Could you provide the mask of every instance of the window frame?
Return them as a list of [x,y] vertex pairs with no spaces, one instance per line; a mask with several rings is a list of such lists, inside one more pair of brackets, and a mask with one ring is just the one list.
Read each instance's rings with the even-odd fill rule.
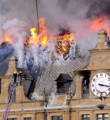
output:
[[[90,114],[82,114],[82,120],[90,120]],[[83,117],[86,116],[85,118]]]
[[[108,113],[101,113],[97,114],[96,120],[97,119],[98,120],[102,119],[100,120],[105,120],[105,118],[108,118],[109,120],[109,115]],[[102,115],[102,117],[98,117],[98,115]],[[106,114],[108,115],[108,117],[105,117]]]
[[69,82],[57,82],[57,94],[67,94],[70,86],[71,86],[72,82],[73,81]]
[[[82,82],[82,98],[85,99],[89,98],[89,88],[90,90],[89,83],[90,83],[89,80],[84,79]],[[84,82],[87,81],[87,84],[85,86]],[[85,93],[84,94],[84,92],[85,92]]]
[[17,120],[17,118],[9,118],[6,120]]
[[[55,120],[52,118],[55,117],[58,119],[56,120],[63,120],[63,115],[58,115],[60,116],[51,116],[51,120]],[[59,117],[62,117],[62,119],[59,119]]]
[[[28,120],[29,119],[29,120],[33,120],[32,119],[33,118],[31,117],[24,117],[23,120]],[[31,119],[30,119],[29,118],[31,118]]]

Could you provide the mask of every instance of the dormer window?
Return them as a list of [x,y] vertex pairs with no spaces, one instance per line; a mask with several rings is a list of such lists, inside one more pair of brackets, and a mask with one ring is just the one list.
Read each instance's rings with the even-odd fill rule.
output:
[[67,94],[70,86],[73,80],[72,79],[69,75],[70,74],[59,74],[61,75],[57,78],[56,82],[57,80],[57,93],[60,94]]

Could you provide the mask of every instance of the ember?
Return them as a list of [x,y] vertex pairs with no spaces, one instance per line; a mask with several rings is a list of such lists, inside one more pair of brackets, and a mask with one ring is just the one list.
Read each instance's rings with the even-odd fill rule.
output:
[[64,34],[66,35],[61,35],[57,36],[57,42],[56,51],[58,54],[62,54],[64,59],[66,60],[68,57],[69,52],[70,48],[70,46],[73,42],[74,38],[72,34]]

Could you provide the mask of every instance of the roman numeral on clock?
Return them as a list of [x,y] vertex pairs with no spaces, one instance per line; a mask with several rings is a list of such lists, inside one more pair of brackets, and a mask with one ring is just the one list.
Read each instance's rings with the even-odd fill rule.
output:
[[93,92],[95,92],[95,89],[93,89]]
[[106,96],[108,94],[105,92],[101,95]]
[[110,88],[107,89],[110,91]]
[[103,73],[100,73],[100,76],[103,76]]
[[96,75],[96,78],[98,78],[98,75]]

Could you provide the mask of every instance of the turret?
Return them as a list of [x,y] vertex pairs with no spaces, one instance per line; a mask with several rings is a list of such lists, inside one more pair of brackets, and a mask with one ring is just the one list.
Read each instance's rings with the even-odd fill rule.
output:
[[98,34],[98,40],[99,38],[97,45],[95,49],[108,49],[109,48],[107,44],[107,31],[105,29],[101,29]]

